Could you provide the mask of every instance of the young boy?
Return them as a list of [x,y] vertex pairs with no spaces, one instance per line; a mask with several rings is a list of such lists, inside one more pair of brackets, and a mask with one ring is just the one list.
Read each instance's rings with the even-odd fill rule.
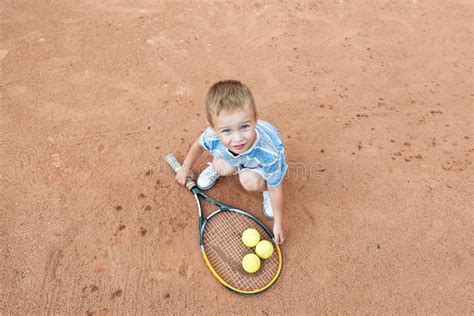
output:
[[184,185],[187,177],[192,177],[192,167],[205,149],[213,156],[213,161],[198,177],[197,184],[201,189],[206,190],[212,187],[220,176],[228,176],[238,174],[241,185],[248,191],[254,191],[263,192],[263,213],[269,218],[274,219],[273,231],[276,243],[282,244],[284,240],[284,235],[282,223],[283,204],[283,191],[281,183],[288,167],[285,161],[284,148],[279,134],[275,128],[267,122],[258,119],[254,100],[249,88],[238,81],[228,80],[215,83],[209,90],[206,100],[206,113],[209,126],[192,145],[181,167],[177,172],[176,179],[180,184]]

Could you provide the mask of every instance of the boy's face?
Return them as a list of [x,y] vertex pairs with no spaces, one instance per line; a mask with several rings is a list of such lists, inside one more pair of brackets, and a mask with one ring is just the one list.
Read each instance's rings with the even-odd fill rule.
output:
[[244,152],[250,148],[256,139],[256,116],[251,109],[242,109],[230,113],[228,112],[222,112],[217,116],[212,116],[213,128],[215,132],[219,137],[224,146],[235,154],[239,154]]

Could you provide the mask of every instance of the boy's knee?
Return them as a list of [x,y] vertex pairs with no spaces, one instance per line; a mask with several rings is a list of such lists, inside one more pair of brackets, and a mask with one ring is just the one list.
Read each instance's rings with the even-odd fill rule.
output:
[[264,185],[265,184],[265,180],[260,175],[255,172],[249,171],[242,171],[239,175],[239,179],[242,186],[248,191],[260,191]]
[[221,176],[228,176],[234,174],[236,170],[235,169],[232,165],[228,164],[225,160],[219,159],[214,159],[213,162],[213,167],[216,172]]

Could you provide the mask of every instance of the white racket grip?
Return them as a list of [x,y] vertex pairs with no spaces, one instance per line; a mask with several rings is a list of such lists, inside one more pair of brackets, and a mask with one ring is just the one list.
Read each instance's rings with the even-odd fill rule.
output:
[[165,160],[175,172],[177,172],[181,166],[181,165],[177,159],[173,154],[169,154],[165,156]]
[[[173,154],[169,154],[165,156],[165,160],[175,172],[176,174],[181,167],[181,166],[180,162],[177,159]],[[196,186],[196,183],[192,180],[189,178],[187,178],[185,186],[190,190],[195,186]]]

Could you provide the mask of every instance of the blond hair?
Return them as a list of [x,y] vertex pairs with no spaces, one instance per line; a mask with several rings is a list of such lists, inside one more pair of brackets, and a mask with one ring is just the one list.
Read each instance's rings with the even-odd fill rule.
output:
[[212,116],[218,116],[222,111],[231,112],[242,109],[250,109],[256,116],[256,109],[254,99],[249,88],[240,82],[235,80],[226,80],[224,81],[220,81],[212,85],[206,97],[206,113],[208,122],[212,125]]

